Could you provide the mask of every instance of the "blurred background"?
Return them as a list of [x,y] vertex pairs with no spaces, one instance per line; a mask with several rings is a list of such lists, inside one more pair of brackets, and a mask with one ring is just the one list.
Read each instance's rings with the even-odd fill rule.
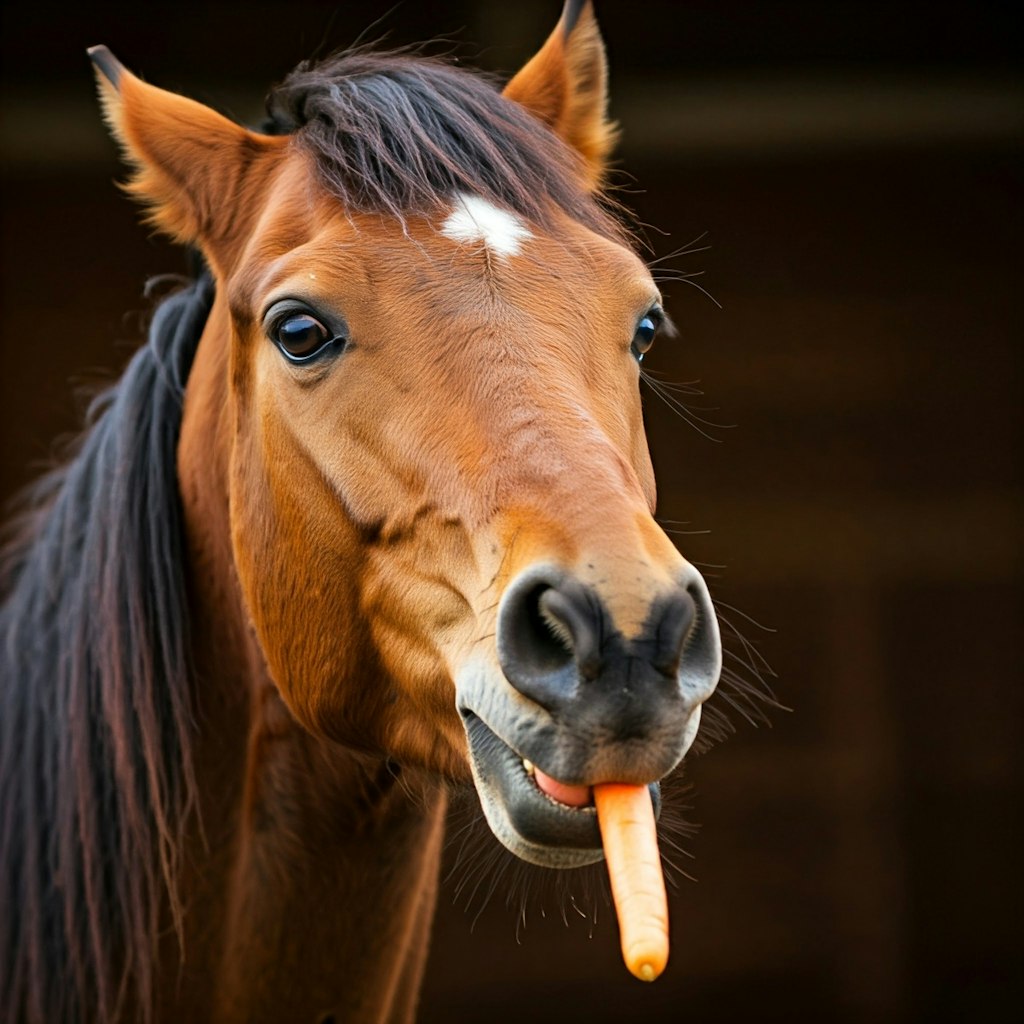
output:
[[[732,711],[736,734],[687,766],[687,787],[666,816],[701,824],[696,836],[675,835],[673,878],[673,958],[667,975],[649,988],[628,978],[618,959],[616,927],[598,892],[596,926],[545,882],[531,882],[524,928],[518,893],[507,903],[508,875],[482,881],[452,843],[421,1011],[424,1022],[471,1021],[1000,1021],[1021,1004],[1022,446],[1021,150],[1024,104],[1013,4],[612,1],[597,4],[610,56],[613,113],[623,124],[620,183],[666,276],[665,292],[681,337],[659,344],[645,365],[663,382],[702,382],[680,417],[648,390],[644,398],[660,491],[659,518],[706,573],[726,615],[773,668],[779,709],[757,728]],[[349,44],[364,30],[393,44],[445,37],[466,63],[509,75],[534,52],[558,19],[559,0],[407,2],[174,3],[2,6],[2,371],[0,375],[0,494],[5,500],[49,458],[54,437],[79,423],[74,385],[118,372],[141,337],[147,277],[185,269],[182,253],[148,234],[114,184],[123,171],[98,116],[85,46],[102,42],[142,76],[254,124],[266,89],[302,58]]]

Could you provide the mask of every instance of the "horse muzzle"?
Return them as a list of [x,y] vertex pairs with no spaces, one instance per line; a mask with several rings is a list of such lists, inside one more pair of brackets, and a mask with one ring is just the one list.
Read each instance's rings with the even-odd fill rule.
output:
[[[466,664],[456,678],[457,702],[467,734],[473,775],[488,822],[498,838],[520,858],[546,866],[573,867],[601,859],[601,841],[594,808],[581,797],[591,785],[603,782],[649,784],[658,806],[657,782],[677,766],[696,737],[702,704],[715,689],[722,665],[717,623],[704,580],[686,563],[676,584],[649,599],[631,636],[619,628],[597,589],[558,566],[544,564],[526,569],[509,584],[497,609],[495,660],[479,656]],[[572,794],[570,803],[559,799],[562,793]]]

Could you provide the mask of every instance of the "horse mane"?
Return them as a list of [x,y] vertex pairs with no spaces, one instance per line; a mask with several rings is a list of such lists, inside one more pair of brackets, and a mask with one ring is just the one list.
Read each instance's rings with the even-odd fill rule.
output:
[[355,50],[332,56],[319,63],[303,62],[268,94],[266,133],[293,135],[297,145],[310,154],[322,185],[349,210],[390,215],[402,222],[407,214],[429,214],[449,207],[456,193],[473,194],[547,227],[554,207],[606,237],[623,240],[626,232],[607,207],[622,212],[605,194],[594,196],[582,187],[582,158],[526,108],[504,97],[489,76],[411,51],[378,52]]
[[168,895],[175,924],[181,923],[174,883],[180,836],[194,793],[190,751],[193,723],[189,685],[184,537],[175,466],[184,385],[213,299],[213,280],[208,273],[158,306],[144,347],[136,353],[119,382],[94,400],[79,451],[68,464],[49,473],[27,493],[29,502],[42,509],[26,517],[8,550],[0,621],[0,1005],[16,1019],[59,1021],[115,1018],[130,1005],[146,1018],[152,1006],[155,950]]

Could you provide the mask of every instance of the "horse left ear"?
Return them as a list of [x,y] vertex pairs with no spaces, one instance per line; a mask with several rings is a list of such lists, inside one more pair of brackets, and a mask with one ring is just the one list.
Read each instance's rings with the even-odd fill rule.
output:
[[227,262],[247,233],[245,193],[270,172],[285,139],[255,134],[199,103],[148,84],[130,73],[105,46],[90,48],[89,55],[95,67],[106,119],[136,172],[125,188],[149,206],[149,218],[154,225],[181,242],[200,245],[215,265]]
[[560,20],[544,45],[504,88],[504,95],[524,106],[552,128],[565,142],[578,151],[583,158],[586,170],[586,186],[593,190],[601,186],[607,167],[607,159],[617,140],[617,126],[607,118],[607,65],[604,45],[590,0],[566,0]]

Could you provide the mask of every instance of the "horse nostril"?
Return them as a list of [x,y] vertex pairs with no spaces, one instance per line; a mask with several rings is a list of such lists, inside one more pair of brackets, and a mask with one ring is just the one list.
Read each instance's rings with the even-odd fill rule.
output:
[[651,661],[656,669],[672,679],[677,676],[685,645],[697,615],[697,602],[688,589],[675,592],[657,604],[657,617],[654,623],[654,651]]
[[585,590],[577,585],[569,591],[550,588],[543,591],[538,598],[538,608],[545,622],[572,652],[580,676],[588,681],[596,678],[600,670],[600,612],[592,606]]
[[506,638],[513,640],[522,661],[538,672],[555,671],[572,662],[574,649],[571,631],[564,625],[564,621],[558,614],[551,611],[553,588],[540,586],[531,589],[512,611],[518,613],[507,617],[507,625],[514,635]]
[[682,595],[686,603],[680,620],[673,622],[671,616],[666,616],[665,638],[671,637],[671,644],[680,643],[678,657],[676,661],[679,682],[691,703],[695,706],[709,697],[716,687],[721,672],[722,662],[721,646],[717,617],[704,580],[695,568],[688,566],[685,590]]
[[552,566],[543,565],[526,571],[509,585],[499,607],[496,635],[498,661],[508,682],[522,694],[551,712],[566,708],[587,689],[591,703],[601,682],[620,695],[633,692],[640,684],[634,674],[653,671],[664,693],[685,693],[688,700],[698,703],[714,688],[720,668],[718,635],[713,609],[701,576],[692,568],[676,588],[655,598],[638,633],[627,639],[615,627],[596,590]]
[[574,695],[580,679],[593,680],[600,671],[600,611],[583,586],[570,579],[530,572],[514,582],[503,599],[498,618],[497,639],[498,659],[505,676],[515,688],[549,711],[561,706]]

